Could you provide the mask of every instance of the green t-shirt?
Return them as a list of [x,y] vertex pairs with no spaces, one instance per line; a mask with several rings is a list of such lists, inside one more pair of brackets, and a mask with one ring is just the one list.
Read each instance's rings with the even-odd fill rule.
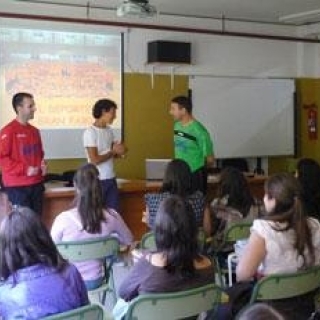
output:
[[207,130],[200,122],[194,120],[186,125],[182,125],[181,122],[175,122],[174,127],[174,139],[175,159],[181,159],[188,163],[190,167],[192,172],[193,172],[204,166],[206,157],[213,155],[213,143]]

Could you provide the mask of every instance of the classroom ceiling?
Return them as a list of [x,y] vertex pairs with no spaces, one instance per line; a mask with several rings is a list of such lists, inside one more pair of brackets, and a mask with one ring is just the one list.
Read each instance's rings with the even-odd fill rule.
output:
[[[160,14],[168,14],[186,16],[213,17],[219,18],[223,15],[228,19],[262,22],[279,23],[279,17],[295,14],[306,13],[312,13],[312,16],[303,17],[298,18],[293,21],[283,22],[300,25],[317,22],[320,22],[320,0],[196,0],[149,0],[151,4],[156,6]],[[115,9],[123,0],[21,0],[24,2],[30,2],[30,4],[34,2],[45,2],[53,4],[59,4],[79,6],[87,6],[88,4],[92,7],[99,7],[109,9]],[[314,18],[313,10],[318,11]]]

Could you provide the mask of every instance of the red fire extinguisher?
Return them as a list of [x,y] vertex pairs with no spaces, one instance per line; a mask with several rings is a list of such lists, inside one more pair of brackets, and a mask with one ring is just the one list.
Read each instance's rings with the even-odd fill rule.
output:
[[317,140],[318,136],[317,110],[317,106],[316,104],[312,104],[310,105],[304,105],[304,108],[307,109],[307,127],[309,140]]

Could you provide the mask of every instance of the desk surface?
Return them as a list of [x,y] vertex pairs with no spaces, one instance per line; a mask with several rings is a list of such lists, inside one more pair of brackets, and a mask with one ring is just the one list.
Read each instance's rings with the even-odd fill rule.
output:
[[[120,194],[123,193],[132,193],[144,191],[145,192],[154,192],[159,191],[162,185],[162,181],[135,180],[131,180],[119,179],[118,182],[118,186]],[[65,187],[63,183],[57,182],[58,183],[46,183],[45,198],[57,197],[74,195],[75,189],[74,187]],[[262,184],[266,180],[266,176],[256,175],[257,176],[247,178],[250,184]],[[211,184],[216,185],[219,181],[218,176],[209,176],[208,181],[209,185]]]
[[[145,192],[154,192],[158,191],[161,187],[162,183],[161,181],[157,181],[135,180],[127,180],[125,181],[118,182],[118,186],[120,194],[123,193],[132,193],[144,191]],[[63,183],[57,182],[58,183],[48,183],[44,186],[46,187],[45,192],[45,198],[50,198],[61,197],[65,196],[68,197],[74,195],[75,191],[75,187],[66,187]]]

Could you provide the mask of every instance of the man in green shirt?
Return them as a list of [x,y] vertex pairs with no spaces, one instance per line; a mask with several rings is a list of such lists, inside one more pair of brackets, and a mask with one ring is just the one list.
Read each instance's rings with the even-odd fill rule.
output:
[[174,128],[174,142],[175,158],[183,160],[189,164],[193,177],[192,185],[194,190],[199,190],[205,193],[207,184],[207,177],[206,168],[214,163],[214,157],[213,144],[210,136],[206,128],[192,116],[192,104],[189,98],[182,96],[178,96],[171,100],[171,104],[170,113],[173,117],[175,121]]

